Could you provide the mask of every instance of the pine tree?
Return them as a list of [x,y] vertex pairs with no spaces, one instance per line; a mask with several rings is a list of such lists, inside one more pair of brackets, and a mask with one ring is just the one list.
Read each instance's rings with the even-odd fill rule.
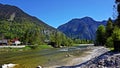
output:
[[110,37],[113,31],[113,23],[110,17],[108,21],[107,20],[106,31],[106,38]]
[[100,25],[97,30],[96,33],[96,45],[104,45],[105,43],[105,27],[102,25]]

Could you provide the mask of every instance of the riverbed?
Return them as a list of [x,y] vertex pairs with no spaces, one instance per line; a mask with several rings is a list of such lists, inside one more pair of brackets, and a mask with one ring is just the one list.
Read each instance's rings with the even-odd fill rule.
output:
[[40,50],[34,50],[26,51],[12,52],[8,52],[0,53],[0,65],[11,63],[15,64],[19,64],[21,67],[22,68],[34,68],[39,65],[47,68],[53,66],[57,66],[72,65],[76,63],[71,64],[69,63],[72,58],[73,61],[73,58],[77,58],[81,56],[82,57],[83,57],[88,53],[85,53],[91,51],[90,46],[91,48],[94,46],[88,45],[79,45],[77,46],[62,48],[55,48]]

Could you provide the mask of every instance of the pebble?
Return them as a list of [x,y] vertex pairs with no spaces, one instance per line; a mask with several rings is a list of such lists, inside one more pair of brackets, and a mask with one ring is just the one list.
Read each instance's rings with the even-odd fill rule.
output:
[[105,53],[107,54],[97,57],[96,57],[92,59],[86,63],[80,66],[80,68],[120,68],[120,53],[117,54],[113,52],[109,52],[111,53]]

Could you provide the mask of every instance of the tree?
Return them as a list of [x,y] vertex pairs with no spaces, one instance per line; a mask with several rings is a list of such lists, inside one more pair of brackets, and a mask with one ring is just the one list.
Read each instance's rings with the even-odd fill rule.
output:
[[110,17],[107,22],[106,29],[106,38],[110,37],[113,31],[113,23]]
[[104,45],[105,43],[105,27],[102,25],[100,25],[97,30],[96,33],[96,45]]
[[62,33],[58,31],[55,32],[50,35],[50,45],[52,45],[54,47],[67,46],[71,46],[73,42],[71,39]]
[[111,36],[107,38],[106,42],[105,46],[106,44],[106,48],[107,47],[113,48],[114,46],[113,42],[113,38]]
[[105,42],[106,47],[113,47],[113,40],[111,36],[113,32],[113,27],[114,29],[113,24],[113,23],[111,19],[112,18],[109,18],[106,25],[106,36],[105,34],[106,38],[106,44]]
[[113,31],[112,35],[114,46],[114,50],[116,51],[120,51],[120,28],[119,27],[115,27]]
[[116,20],[115,21],[115,26],[120,27],[120,1],[118,0],[116,0],[117,10],[118,15]]

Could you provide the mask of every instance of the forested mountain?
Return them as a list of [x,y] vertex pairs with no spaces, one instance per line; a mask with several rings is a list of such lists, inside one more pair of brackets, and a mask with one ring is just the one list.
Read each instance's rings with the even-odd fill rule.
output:
[[[56,38],[59,39],[56,37],[60,36],[65,37],[66,40],[67,37],[56,29],[48,25],[42,21],[35,17],[31,16],[23,11],[17,7],[16,6],[6,5],[0,4],[0,39],[11,39],[9,40],[16,38],[20,40],[22,43],[23,41],[23,44],[27,43],[32,44],[43,44],[44,42],[48,42],[48,41],[56,43],[57,46],[62,44],[61,41],[56,41]],[[60,35],[57,35],[58,34]]]
[[5,20],[11,22],[22,23],[27,22],[31,22],[35,24],[40,25],[43,27],[51,29],[55,30],[54,29],[54,28],[48,25],[42,21],[37,18],[33,16],[31,16],[23,11],[17,7],[16,6],[6,5],[0,4],[0,20]]
[[79,39],[90,40],[94,40],[95,39],[96,31],[99,25],[106,25],[106,21],[96,21],[89,17],[83,17],[85,18],[77,19],[73,19],[67,23],[62,25],[58,27],[58,31],[59,30],[69,37],[73,38],[74,39]]

